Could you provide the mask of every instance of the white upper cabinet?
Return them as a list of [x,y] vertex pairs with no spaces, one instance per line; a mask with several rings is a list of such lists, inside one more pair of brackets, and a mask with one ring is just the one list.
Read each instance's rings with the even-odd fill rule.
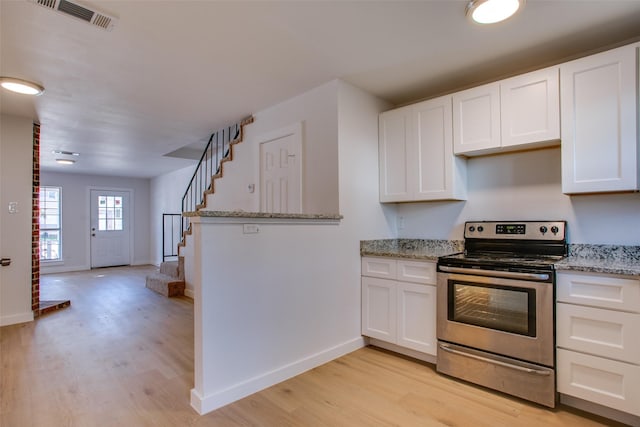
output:
[[584,193],[628,191],[638,190],[638,134],[637,127],[638,113],[637,109],[638,95],[637,81],[638,77],[637,44],[615,49],[566,63],[561,65],[562,161],[562,191],[569,194]]
[[453,97],[454,154],[475,155],[537,147],[554,144],[560,139],[560,129],[558,67],[551,67],[452,94]]
[[453,94],[454,152],[459,154],[483,151],[500,147],[500,92],[498,83],[492,83]]
[[402,108],[382,113],[379,117],[379,162],[380,202],[410,201],[412,196],[409,187],[408,179],[406,170],[409,152],[415,145],[411,139],[412,125],[411,107]]
[[500,83],[501,111],[501,139],[502,147],[511,147],[526,144],[548,141],[556,141],[560,139],[560,127],[559,74],[558,67],[552,67],[505,80]]
[[453,155],[451,97],[445,96],[406,107],[382,113],[379,120],[380,180],[380,202],[396,202],[442,200],[466,200],[466,163],[464,159],[457,158]]

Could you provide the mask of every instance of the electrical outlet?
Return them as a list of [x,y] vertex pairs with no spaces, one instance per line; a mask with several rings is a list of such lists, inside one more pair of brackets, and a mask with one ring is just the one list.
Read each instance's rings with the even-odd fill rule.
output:
[[400,230],[405,228],[405,217],[403,216],[398,216],[397,223],[397,228]]
[[243,234],[254,234],[259,233],[259,226],[256,224],[243,224]]
[[16,202],[9,202],[8,207],[8,211],[10,214],[14,214],[18,212],[18,203]]

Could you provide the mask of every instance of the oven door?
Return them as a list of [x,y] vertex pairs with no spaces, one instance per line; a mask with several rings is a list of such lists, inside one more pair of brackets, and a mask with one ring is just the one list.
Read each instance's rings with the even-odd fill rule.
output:
[[528,280],[510,279],[485,276],[486,270],[478,274],[464,274],[438,273],[437,302],[437,336],[439,340],[461,345],[550,367],[554,367],[554,333],[553,284]]

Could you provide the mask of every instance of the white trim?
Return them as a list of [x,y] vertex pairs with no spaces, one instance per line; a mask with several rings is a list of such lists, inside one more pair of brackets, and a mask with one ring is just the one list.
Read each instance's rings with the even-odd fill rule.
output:
[[[129,193],[129,257],[129,265],[134,265],[133,261],[135,251],[134,238],[135,198],[135,194],[134,189],[130,188],[102,187],[104,186],[88,186],[87,189],[86,214],[88,219],[87,230],[90,231],[91,226],[91,191],[95,190],[98,191],[104,191],[127,192]],[[85,264],[91,266],[91,239],[90,232],[86,233],[86,244],[88,249]]]
[[387,342],[374,338],[367,338],[368,344],[377,347],[417,359],[426,362],[436,365],[437,357],[429,354],[417,351],[391,343]]
[[32,311],[22,313],[5,316],[0,317],[0,326],[5,326],[34,321],[34,315]]
[[195,299],[195,294],[194,290],[185,288],[184,293],[184,295],[192,299]]
[[364,340],[361,336],[351,340],[276,369],[265,373],[237,384],[228,388],[206,396],[202,396],[196,389],[191,389],[191,406],[201,415],[205,414],[240,399],[288,379],[347,354],[364,347]]
[[41,264],[41,274],[45,275],[47,274],[64,273],[69,272],[86,271],[90,270],[90,266],[86,265],[72,266],[63,266],[65,265],[48,267],[44,268]]

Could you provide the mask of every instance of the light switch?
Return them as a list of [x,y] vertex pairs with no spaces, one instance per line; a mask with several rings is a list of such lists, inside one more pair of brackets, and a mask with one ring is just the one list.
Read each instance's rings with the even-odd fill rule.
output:
[[18,211],[18,203],[16,202],[9,202],[8,207],[8,212],[11,214],[16,214]]

